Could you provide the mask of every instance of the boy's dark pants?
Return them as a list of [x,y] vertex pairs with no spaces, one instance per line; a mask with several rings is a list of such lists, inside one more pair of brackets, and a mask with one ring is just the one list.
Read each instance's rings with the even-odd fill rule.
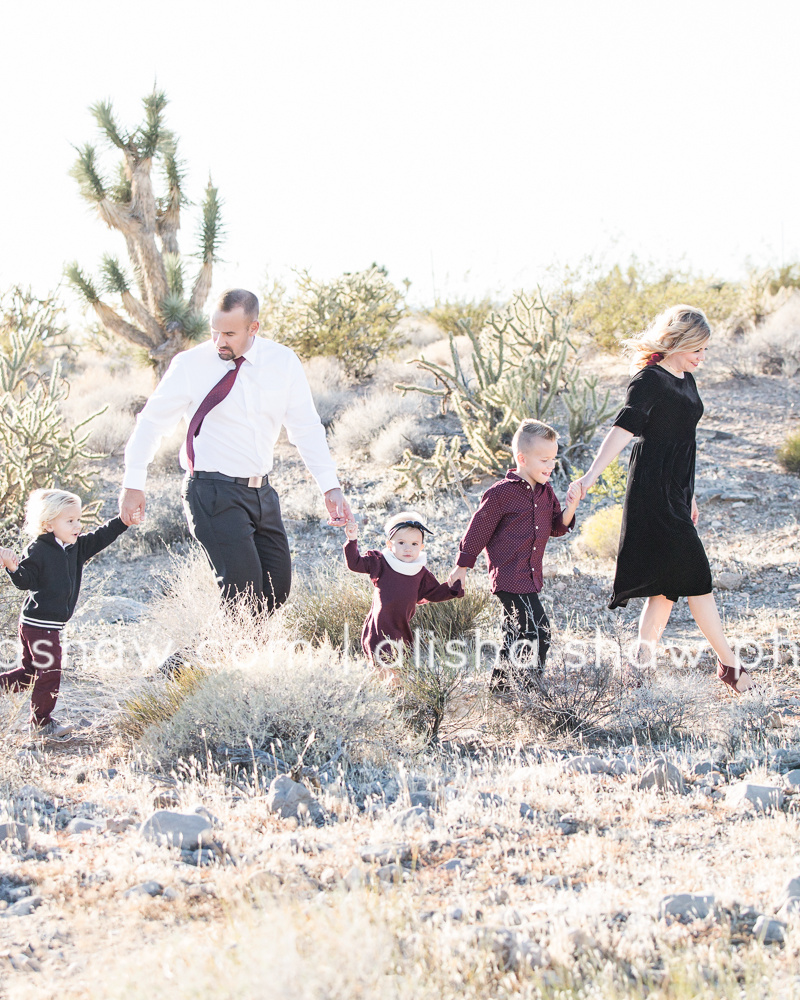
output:
[[22,647],[21,666],[0,675],[0,689],[16,691],[32,685],[30,719],[32,725],[41,726],[49,722],[57,699],[60,685],[62,652],[59,630],[45,629],[19,623],[19,637]]
[[543,671],[551,640],[551,630],[549,620],[536,593],[516,594],[497,590],[496,594],[503,607],[503,646],[501,650],[501,664],[508,662],[513,654],[517,667],[524,666],[520,662],[525,656],[525,648],[512,651],[513,644],[523,639],[533,644],[536,649],[539,673]]

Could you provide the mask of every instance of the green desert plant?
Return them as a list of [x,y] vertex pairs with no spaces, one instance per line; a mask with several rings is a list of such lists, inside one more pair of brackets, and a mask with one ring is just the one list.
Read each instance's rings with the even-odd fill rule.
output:
[[620,340],[644,330],[658,313],[677,302],[686,302],[704,309],[712,325],[727,320],[736,310],[740,302],[741,290],[737,284],[697,275],[685,270],[660,268],[653,264],[646,264],[633,257],[626,267],[615,265],[608,269],[590,261],[583,269],[573,269],[564,276],[562,287],[553,296],[556,307],[569,314],[576,334],[588,336],[606,350],[618,350]]
[[[563,475],[571,470],[572,459],[586,449],[597,428],[611,411],[608,392],[600,399],[595,378],[580,374],[576,349],[569,337],[569,321],[549,307],[539,290],[533,295],[518,292],[504,309],[491,315],[479,333],[475,333],[468,322],[461,320],[461,330],[473,341],[472,372],[462,363],[452,332],[450,336],[452,368],[446,368],[421,357],[408,361],[435,378],[434,387],[403,383],[395,386],[401,392],[415,391],[440,398],[451,405],[459,418],[468,446],[465,454],[456,454],[452,445],[445,461],[452,469],[450,477],[476,473],[502,474],[513,460],[510,444],[514,431],[523,419],[531,417],[555,424],[563,430],[558,471]],[[423,465],[408,454],[398,469],[408,482],[421,477]],[[433,467],[445,474],[444,453],[436,453]]]
[[[0,351],[0,527],[6,528],[21,520],[28,495],[33,489],[59,487],[89,495],[92,488],[86,463],[101,456],[90,453],[85,447],[89,434],[87,426],[102,410],[88,416],[70,428],[65,428],[61,405],[70,391],[57,358],[48,370],[41,371],[33,361],[42,351],[42,328],[34,319],[22,329],[7,329],[8,348]],[[99,503],[84,506],[84,516],[94,516]],[[52,313],[49,307],[43,312],[46,326]]]
[[787,435],[777,454],[778,461],[789,473],[800,474],[800,431],[796,431]]
[[380,358],[393,353],[405,342],[397,324],[403,313],[403,295],[388,279],[386,268],[374,264],[366,270],[344,274],[330,282],[317,281],[306,271],[297,271],[297,291],[293,297],[284,301],[281,286],[274,287],[262,315],[267,334],[291,347],[304,359],[319,356],[338,357],[346,374],[360,380],[370,373]]
[[457,299],[444,301],[437,299],[433,307],[423,310],[423,315],[435,322],[444,333],[457,336],[462,333],[461,322],[468,321],[471,327],[476,330],[481,330],[495,307],[491,299],[487,296],[480,300]]
[[[144,350],[160,375],[175,354],[208,331],[203,308],[211,288],[212,273],[222,235],[218,192],[209,179],[203,202],[198,250],[199,269],[190,287],[177,239],[182,207],[189,205],[184,192],[185,167],[178,155],[178,139],[164,124],[165,93],[155,90],[144,98],[144,122],[129,131],[119,127],[110,101],[100,101],[90,108],[106,146],[122,154],[115,179],[104,176],[95,145],[81,145],[72,173],[85,200],[95,206],[100,219],[124,237],[134,282],[116,257],[104,255],[99,283],[84,273],[76,262],[66,268],[67,279],[94,309],[105,329]],[[129,321],[101,297],[104,292],[119,297]],[[163,175],[162,194],[155,193],[152,176],[153,164],[159,164]]]
[[582,551],[599,558],[612,559],[616,557],[618,550],[623,508],[618,504],[594,512],[584,521],[579,534],[579,544]]

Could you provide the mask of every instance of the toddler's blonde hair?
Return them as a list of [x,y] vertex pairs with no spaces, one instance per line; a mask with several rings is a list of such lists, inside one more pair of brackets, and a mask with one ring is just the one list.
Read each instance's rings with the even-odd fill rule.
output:
[[672,354],[700,349],[712,335],[708,320],[702,309],[685,304],[681,304],[669,308],[660,313],[643,333],[622,341],[626,351],[632,358],[631,373],[666,359]]
[[28,499],[26,506],[24,532],[30,536],[37,537],[47,531],[46,525],[71,505],[76,504],[80,507],[81,503],[80,497],[71,492],[58,489],[37,489],[32,492]]

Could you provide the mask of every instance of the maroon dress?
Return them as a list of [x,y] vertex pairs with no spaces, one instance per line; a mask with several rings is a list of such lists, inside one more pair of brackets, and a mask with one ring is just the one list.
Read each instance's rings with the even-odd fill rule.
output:
[[400,641],[410,646],[413,641],[410,622],[420,601],[441,602],[463,596],[464,592],[460,581],[453,588],[445,582],[440,584],[433,574],[424,566],[415,575],[406,575],[393,570],[383,555],[378,550],[368,550],[363,556],[359,553],[357,540],[350,540],[344,546],[344,553],[348,567],[351,571],[369,574],[374,586],[372,606],[364,624],[360,642],[367,658],[372,660],[376,649],[384,639]]

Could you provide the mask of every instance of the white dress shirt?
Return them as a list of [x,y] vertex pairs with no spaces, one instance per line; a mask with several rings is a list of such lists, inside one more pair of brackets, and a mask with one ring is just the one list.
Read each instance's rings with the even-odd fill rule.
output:
[[[282,424],[323,493],[339,486],[335,468],[303,368],[297,355],[288,347],[258,336],[244,355],[245,360],[228,395],[206,415],[194,444],[196,470],[213,471],[236,477],[264,476],[272,471],[274,447]],[[137,418],[136,426],[125,448],[123,487],[144,490],[149,462],[153,460],[163,437],[172,433],[182,418],[188,423],[209,391],[235,363],[220,359],[212,339],[177,355]],[[180,450],[181,467],[188,469],[185,441]]]

